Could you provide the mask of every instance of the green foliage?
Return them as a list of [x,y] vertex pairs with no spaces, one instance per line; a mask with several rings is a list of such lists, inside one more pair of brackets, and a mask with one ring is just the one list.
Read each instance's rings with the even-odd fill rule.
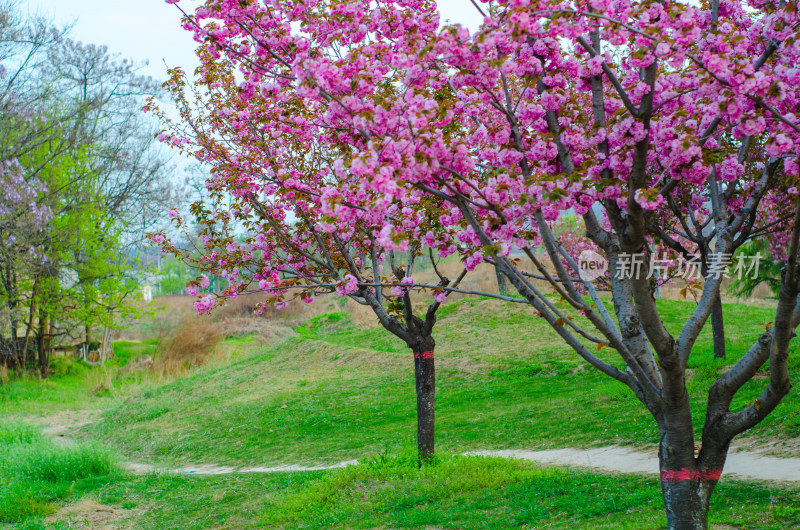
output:
[[40,432],[27,424],[0,422],[0,523],[18,522],[30,517],[45,515],[54,511],[53,503],[97,488],[119,478],[119,466],[108,451],[92,444],[81,444],[66,446],[58,446],[43,436]]
[[[140,112],[145,97],[159,92],[159,83],[138,73],[135,64],[109,54],[105,48],[72,41],[65,30],[52,27],[45,17],[30,17],[18,2],[3,2],[0,6],[0,45],[3,71],[8,70],[0,117],[0,161],[25,183],[23,195],[8,189],[11,208],[5,208],[0,221],[0,280],[0,332],[5,337],[22,335],[43,339],[39,344],[44,355],[50,335],[76,335],[76,329],[97,326],[114,327],[135,309],[130,305],[138,280],[130,271],[138,266],[132,247],[141,240],[144,227],[154,222],[150,215],[172,196],[166,180],[166,163],[152,134],[153,123]],[[14,367],[25,365],[24,353],[17,348],[6,351]],[[45,355],[39,356],[39,364],[46,376]]]
[[53,209],[56,215],[50,225],[52,245],[50,250],[51,258],[63,272],[57,276],[48,278],[47,290],[43,294],[46,310],[52,317],[70,325],[114,327],[124,318],[138,314],[136,307],[127,302],[137,299],[138,279],[128,272],[136,266],[135,260],[124,253],[122,240],[125,223],[107,209],[100,176],[94,173],[88,155],[72,152],[74,164],[51,176],[51,186],[69,192],[55,195]]
[[179,295],[184,293],[187,282],[194,279],[197,276],[191,272],[184,263],[178,261],[175,257],[170,255],[164,259],[160,267],[159,294],[164,295]]

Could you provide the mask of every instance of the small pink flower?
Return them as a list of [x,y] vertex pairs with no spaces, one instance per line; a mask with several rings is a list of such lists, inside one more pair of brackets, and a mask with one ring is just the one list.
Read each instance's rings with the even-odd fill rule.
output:
[[197,285],[191,284],[192,285],[187,285],[186,290],[185,288],[187,294],[191,296],[196,296],[199,294],[199,290]]
[[474,270],[479,264],[483,262],[483,257],[477,253],[467,257],[464,261],[465,268],[469,271]]
[[214,305],[214,300],[213,296],[208,296],[204,297],[194,303],[194,307],[195,307],[199,316],[209,311]]
[[201,274],[200,279],[200,287],[204,289],[208,288],[210,285],[210,280],[205,274]]
[[662,42],[662,43],[657,44],[655,53],[657,57],[662,58],[668,55],[671,51],[671,47],[667,44]]
[[174,218],[178,216],[178,210],[173,208],[173,209],[168,210],[168,215],[170,219]]
[[346,296],[355,292],[358,290],[358,281],[352,274],[347,274],[345,277],[345,282],[335,288],[340,296]]
[[447,293],[445,292],[439,292],[434,295],[435,300],[440,303],[444,303],[445,302],[447,297]]

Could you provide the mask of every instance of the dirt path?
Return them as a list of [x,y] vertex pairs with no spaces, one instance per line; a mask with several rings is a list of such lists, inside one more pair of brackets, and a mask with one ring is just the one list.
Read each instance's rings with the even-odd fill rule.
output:
[[[600,448],[584,449],[570,448],[538,451],[516,450],[480,451],[465,453],[472,455],[496,456],[536,461],[542,464],[550,465],[583,467],[623,473],[652,474],[659,474],[657,456],[655,451],[650,452],[614,446]],[[727,477],[754,480],[800,482],[800,458],[778,458],[751,452],[740,451],[729,453],[723,475]]]
[[238,467],[209,464],[190,465],[178,468],[162,468],[148,464],[134,463],[127,463],[124,467],[135,474],[144,474],[152,472],[183,474],[210,475],[221,475],[239,473],[267,473],[290,472],[316,471],[343,468],[352,465],[357,464],[358,460],[349,460],[330,465],[314,466],[304,466],[292,464],[268,467]]
[[[534,461],[545,465],[577,467],[624,473],[645,474],[659,474],[658,465],[655,453],[615,446],[601,448],[583,449],[569,448],[537,451],[519,450],[475,451],[463,454],[475,456],[493,456]],[[800,482],[800,458],[780,458],[761,455],[757,453],[741,452],[730,453],[726,464],[724,476],[739,479],[785,482]],[[310,471],[340,468],[355,464],[357,460],[349,460],[326,466],[310,466],[288,465],[269,467],[238,467],[214,465],[192,465],[171,469],[160,468],[149,465],[131,463],[127,465],[129,470],[137,474],[156,472],[203,475],[219,475],[237,473],[264,473]]]
[[[502,457],[534,461],[544,465],[576,467],[623,473],[655,475],[659,473],[656,450],[636,449],[616,446],[586,449],[568,448],[535,451],[529,450],[487,450],[466,452],[465,455]],[[800,483],[800,458],[769,456],[760,452],[744,450],[740,445],[729,452],[723,476],[742,479]],[[276,466],[240,467],[211,464],[188,465],[177,468],[166,468],[143,463],[126,463],[125,467],[134,474],[145,474],[150,472],[203,475],[219,475],[237,473],[269,473],[314,471],[341,468],[356,464],[358,460],[348,460],[329,465],[309,466],[290,464]],[[44,432],[60,444],[69,445],[74,442],[71,437],[80,427],[94,421],[99,411],[68,411],[35,421],[45,427]]]

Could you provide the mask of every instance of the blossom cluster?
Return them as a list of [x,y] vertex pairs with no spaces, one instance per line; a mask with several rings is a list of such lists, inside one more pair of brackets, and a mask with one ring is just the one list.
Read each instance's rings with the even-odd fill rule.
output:
[[[508,256],[513,248],[534,248],[541,242],[534,216],[553,223],[566,213],[585,215],[598,206],[615,219],[643,210],[664,234],[678,231],[683,218],[710,219],[712,202],[719,200],[722,216],[735,216],[748,208],[748,198],[766,184],[774,189],[745,230],[758,224],[774,226],[795,204],[787,199],[798,183],[800,76],[797,40],[792,37],[798,22],[798,10],[755,1],[722,0],[714,14],[705,6],[674,2],[507,0],[486,5],[485,21],[475,33],[459,25],[442,25],[434,2],[419,0],[341,0],[330,3],[208,1],[184,18],[184,26],[200,44],[199,82],[210,91],[201,127],[175,127],[161,135],[164,141],[185,150],[217,169],[206,186],[219,199],[233,200],[232,210],[213,214],[216,233],[236,221],[249,222],[257,234],[243,246],[214,237],[202,258],[224,269],[234,288],[281,273],[281,285],[266,286],[281,300],[290,279],[334,287],[342,295],[378,279],[380,274],[360,275],[355,268],[383,264],[387,251],[405,251],[419,241],[441,257],[458,253],[469,270],[490,256]],[[334,249],[343,262],[326,264],[324,274],[314,261],[320,240],[323,254]],[[185,92],[185,76],[177,71],[171,85],[177,93]],[[303,230],[285,232],[299,220],[303,220]],[[405,288],[396,285],[391,295],[403,294]],[[351,269],[351,276],[332,273]]]

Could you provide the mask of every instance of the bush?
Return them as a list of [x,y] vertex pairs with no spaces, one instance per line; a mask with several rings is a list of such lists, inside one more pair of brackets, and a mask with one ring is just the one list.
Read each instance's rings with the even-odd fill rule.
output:
[[191,367],[203,366],[223,338],[220,325],[208,319],[199,319],[195,317],[187,317],[181,323],[160,345],[158,357],[155,361],[155,371],[163,375],[172,375],[181,373]]

